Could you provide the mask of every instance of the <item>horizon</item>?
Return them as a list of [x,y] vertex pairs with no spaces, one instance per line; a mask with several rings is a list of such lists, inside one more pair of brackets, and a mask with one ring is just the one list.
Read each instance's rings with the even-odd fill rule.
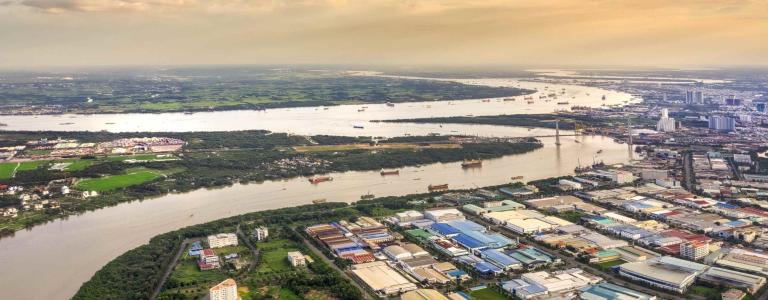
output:
[[182,0],[8,0],[0,2],[0,64],[4,67],[36,67],[206,65],[306,65],[371,64],[388,66],[479,65],[626,66],[670,68],[720,66],[768,66],[768,44],[763,37],[768,35],[768,2],[722,0],[665,2],[660,0],[632,2],[550,0],[533,3],[518,1],[423,1],[343,0],[259,1],[222,0],[214,1]]

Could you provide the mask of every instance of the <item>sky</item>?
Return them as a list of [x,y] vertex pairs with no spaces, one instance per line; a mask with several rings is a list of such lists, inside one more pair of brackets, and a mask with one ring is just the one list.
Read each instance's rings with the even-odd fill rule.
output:
[[465,0],[87,0],[0,0],[0,66],[157,65],[222,64],[351,64],[374,65],[605,65],[676,67],[683,66],[768,65],[768,1],[704,0],[653,0],[631,1],[605,0],[537,0],[533,1]]

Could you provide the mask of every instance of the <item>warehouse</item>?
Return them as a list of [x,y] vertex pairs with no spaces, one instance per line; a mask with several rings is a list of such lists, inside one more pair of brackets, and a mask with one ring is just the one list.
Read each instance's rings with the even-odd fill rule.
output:
[[505,227],[519,234],[532,234],[541,232],[550,231],[555,227],[551,224],[538,219],[510,219],[506,221],[507,225]]
[[506,271],[521,269],[523,266],[521,262],[509,256],[498,250],[494,249],[489,249],[480,252],[480,256],[487,261]]
[[351,272],[373,291],[377,294],[383,297],[397,295],[404,292],[416,290],[417,286],[408,280],[386,264],[384,261],[373,262],[355,265],[351,267]]
[[689,286],[693,284],[698,275],[707,269],[706,265],[696,263],[668,256],[664,256],[644,261],[624,264],[617,267],[620,275],[636,281],[640,281],[655,287],[676,292],[682,294],[686,292]]
[[606,282],[604,282],[597,284],[582,288],[579,292],[579,298],[583,300],[654,300],[658,298],[655,296],[646,294]]
[[700,280],[717,285],[721,285],[738,288],[746,288],[750,293],[754,293],[758,290],[765,284],[766,280],[764,277],[759,276],[737,271],[716,267],[711,267],[699,277]]

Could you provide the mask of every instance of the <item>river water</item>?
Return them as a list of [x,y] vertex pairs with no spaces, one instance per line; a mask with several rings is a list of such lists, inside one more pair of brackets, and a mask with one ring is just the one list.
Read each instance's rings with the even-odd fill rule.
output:
[[[626,145],[617,144],[607,137],[593,136],[561,137],[562,146],[556,146],[552,137],[541,138],[545,147],[528,153],[484,161],[482,169],[462,169],[459,162],[402,168],[399,176],[380,176],[379,171],[334,173],[334,181],[313,185],[303,178],[239,185],[218,189],[202,190],[127,203],[48,223],[0,240],[0,265],[4,266],[0,279],[0,290],[14,299],[65,299],[71,297],[84,282],[106,263],[128,250],[145,243],[153,236],[183,227],[248,212],[307,204],[313,199],[325,198],[329,201],[355,202],[362,194],[370,193],[380,196],[393,196],[425,192],[427,185],[447,183],[452,188],[468,188],[507,183],[511,176],[521,175],[530,180],[570,174],[579,162],[586,164],[596,160],[608,163],[622,163],[628,161],[630,153]],[[442,125],[386,123],[371,123],[370,120],[443,116],[547,113],[559,108],[555,100],[547,103],[534,94],[535,104],[528,104],[520,97],[514,102],[499,99],[410,103],[397,104],[393,107],[382,105],[352,105],[327,108],[274,109],[263,112],[245,111],[211,112],[191,114],[135,114],[56,116],[22,116],[2,117],[2,122],[8,124],[7,130],[173,131],[266,129],[274,131],[308,135],[321,134],[356,136],[397,136],[405,134],[474,134],[488,136],[524,136],[553,134],[553,130],[480,125]],[[607,95],[607,104],[619,104],[630,100],[631,95],[586,87],[521,82],[507,79],[460,80],[469,84],[537,88],[543,93],[564,88],[570,105],[602,105],[601,95]],[[363,124],[365,129],[353,129],[352,124]]]

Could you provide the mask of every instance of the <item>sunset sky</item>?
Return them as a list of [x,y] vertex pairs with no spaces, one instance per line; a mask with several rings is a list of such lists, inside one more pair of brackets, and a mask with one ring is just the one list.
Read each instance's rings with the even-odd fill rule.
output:
[[552,1],[367,0],[0,0],[0,66],[95,65],[244,64],[412,64],[475,65],[492,64],[563,65],[709,66],[716,65],[768,65],[768,1],[702,0],[667,1],[657,0],[629,1]]

